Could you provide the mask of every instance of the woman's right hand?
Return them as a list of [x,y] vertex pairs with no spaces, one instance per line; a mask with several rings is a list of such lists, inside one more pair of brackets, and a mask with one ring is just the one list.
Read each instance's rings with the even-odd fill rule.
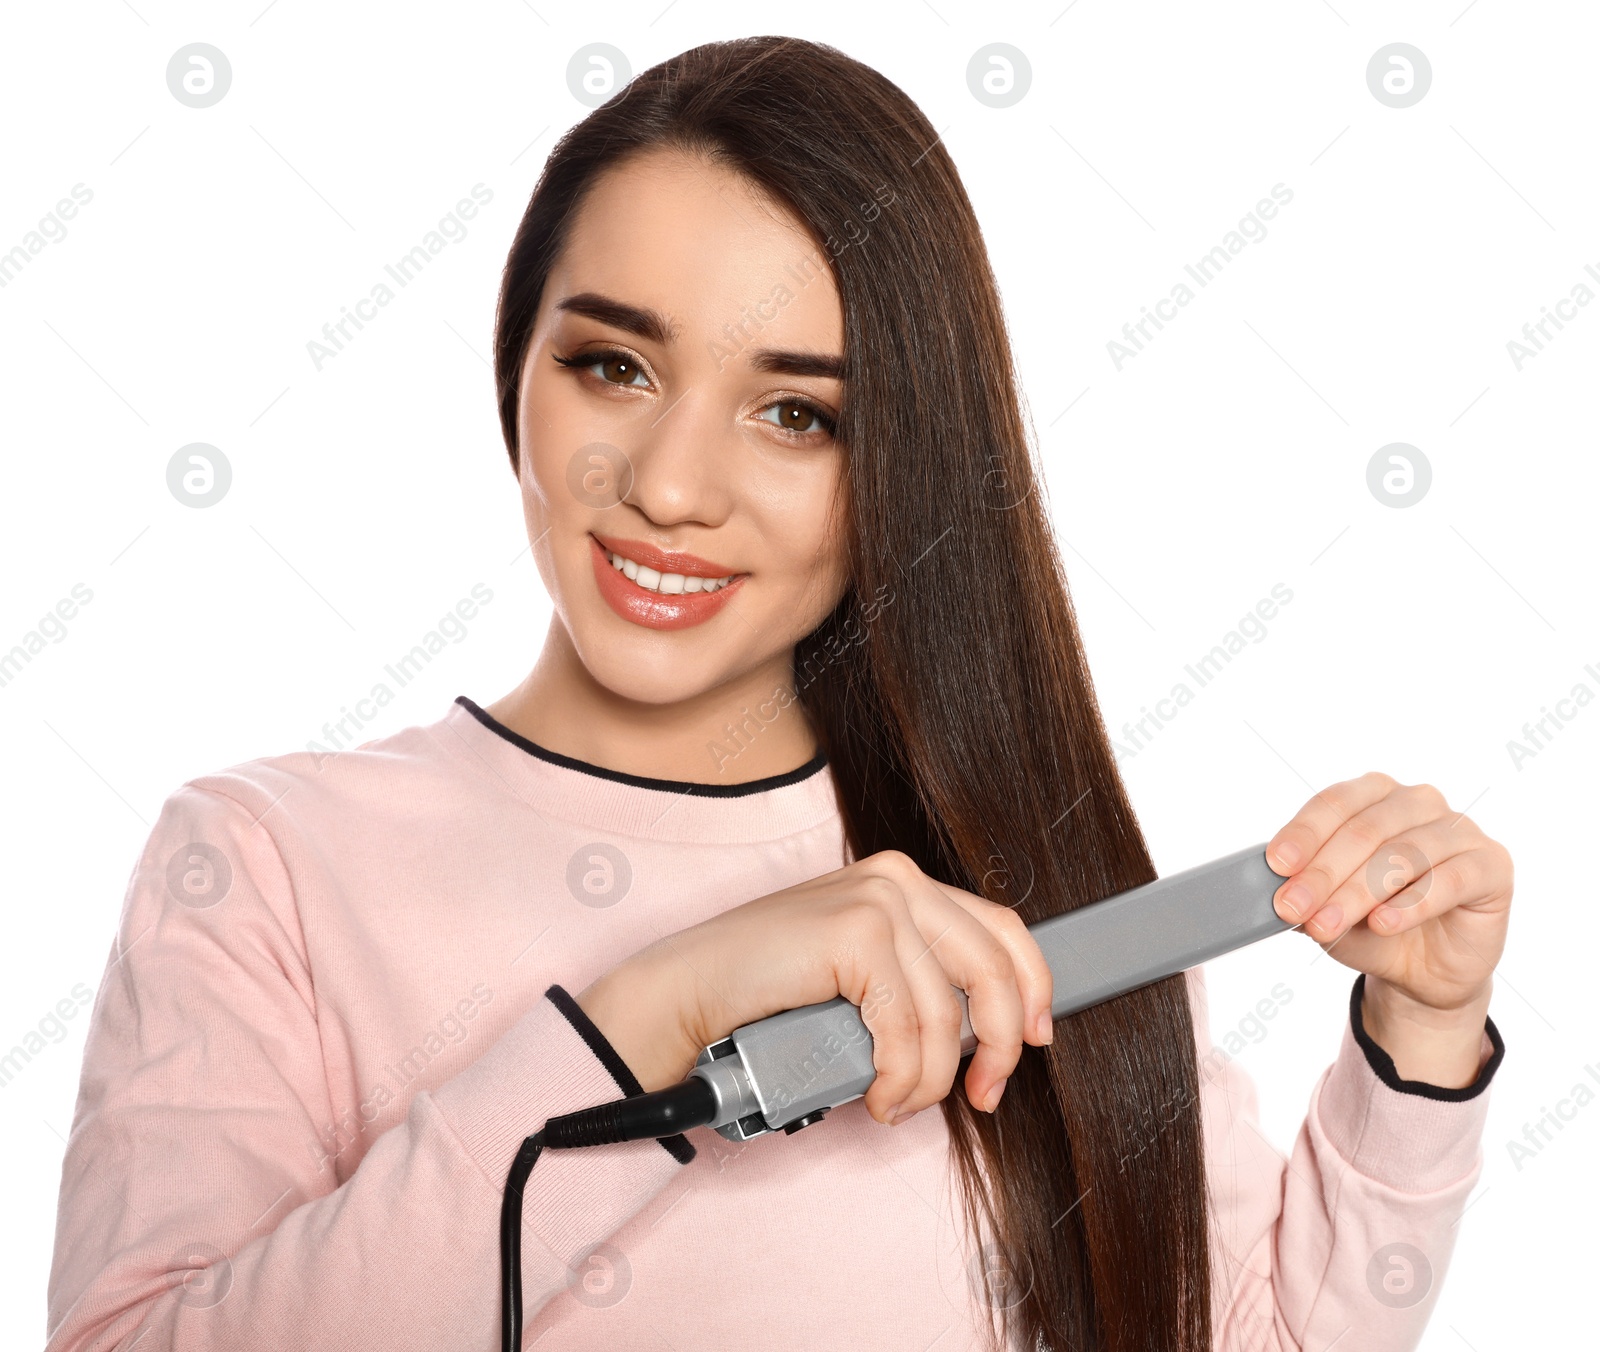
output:
[[650,945],[598,978],[576,1000],[649,1092],[685,1078],[703,1048],[764,1016],[842,996],[857,1005],[874,1042],[875,1078],[863,1102],[880,1122],[901,1121],[948,1095],[960,1062],[960,1009],[952,985],[968,993],[969,1018],[978,1041],[964,1084],[971,1103],[992,1112],[1026,1042],[1043,1046],[1051,1040],[1052,975],[1036,942],[1013,910],[927,876],[902,852],[885,850],[828,874],[744,904]]

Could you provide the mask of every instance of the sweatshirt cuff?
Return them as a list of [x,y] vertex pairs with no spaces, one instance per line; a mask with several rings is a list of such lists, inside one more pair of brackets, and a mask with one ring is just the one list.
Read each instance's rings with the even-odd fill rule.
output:
[[[620,1055],[568,992],[558,984],[553,984],[545,991],[545,996],[567,1020],[581,1037],[615,1081],[625,1097],[632,1097],[645,1092],[642,1085]],[[696,1149],[683,1134],[659,1138],[662,1146],[681,1163],[688,1164],[696,1157]]]
[[[523,1140],[550,1118],[620,1098],[617,1080],[552,1000],[540,998],[474,1062],[432,1091],[431,1097],[470,1156],[499,1189]],[[614,1187],[619,1197],[628,1193],[631,1185],[620,1180],[623,1173],[640,1186],[661,1186],[661,1171],[675,1172],[673,1151],[665,1156],[653,1141],[643,1140],[611,1145],[600,1151],[554,1151],[548,1164],[542,1161],[538,1173],[552,1176],[564,1161],[604,1162],[620,1175]]]
[[1320,1085],[1314,1108],[1324,1133],[1346,1161],[1363,1174],[1400,1191],[1413,1194],[1439,1191],[1458,1183],[1477,1167],[1481,1139],[1490,1097],[1485,1091],[1504,1056],[1504,1043],[1492,1020],[1487,1018],[1479,1057],[1487,1056],[1473,1085],[1453,1090],[1398,1077],[1392,1058],[1367,1035],[1359,1017],[1365,974],[1353,984],[1350,1019],[1345,1026],[1338,1055]]
[[1492,1019],[1486,1016],[1483,1042],[1479,1054],[1480,1071],[1473,1083],[1465,1087],[1451,1088],[1436,1086],[1424,1081],[1401,1079],[1392,1058],[1365,1030],[1361,1014],[1366,973],[1362,972],[1354,981],[1350,999],[1350,1031],[1372,1070],[1385,1085],[1399,1093],[1411,1094],[1444,1102],[1462,1102],[1478,1097],[1486,1090],[1503,1060],[1505,1048],[1502,1038]]

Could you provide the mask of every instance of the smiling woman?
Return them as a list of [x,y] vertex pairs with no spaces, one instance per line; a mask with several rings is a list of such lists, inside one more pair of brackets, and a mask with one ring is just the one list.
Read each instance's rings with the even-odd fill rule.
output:
[[[1488,1085],[1504,1050],[1486,1010],[1511,892],[1507,855],[1433,789],[1372,774],[1326,788],[1271,839],[1280,913],[1358,972],[1342,1037],[1287,1161],[1263,1143],[1248,1075],[1211,1048],[1199,968],[1052,1021],[1052,974],[1027,926],[1155,876],[1102,722],[1036,475],[997,289],[971,203],[935,128],[895,84],[829,46],[762,36],[696,48],[645,72],[560,139],[528,204],[501,278],[494,362],[502,433],[552,617],[536,665],[510,693],[329,757],[271,756],[187,783],[170,797],[133,878],[87,1047],[52,1269],[50,1352],[98,1346],[489,1347],[497,1293],[503,1346],[533,1345],[968,1348],[1142,1352],[1416,1346],[1477,1172]],[[873,1083],[820,1128],[737,1148],[709,1131],[558,1153],[527,1173],[528,1140],[554,1115],[675,1084],[703,1051],[748,1022],[839,996],[856,1005],[873,1040]],[[481,980],[494,990],[467,1044],[443,1047],[320,1173],[304,1157],[321,1124],[344,1121],[442,1003]],[[169,892],[173,864],[201,856],[224,882],[198,898]],[[976,1048],[964,1061],[957,987],[966,993]]]
[[[768,292],[817,249],[810,233],[757,184],[703,155],[668,147],[631,157],[599,177],[574,210],[567,239],[544,284],[515,380],[519,478],[533,554],[556,607],[544,654],[527,683],[488,710],[508,726],[557,751],[600,764],[632,762],[668,778],[724,724],[728,707],[768,694],[788,673],[795,644],[833,611],[846,587],[838,416],[844,395],[842,311],[834,280],[825,273],[766,321],[758,339],[729,358],[724,340],[746,297]],[[742,780],[758,779],[806,759],[815,748],[813,732],[799,718],[787,720],[728,770]],[[616,450],[615,493],[575,495],[570,489],[570,461],[599,443]],[[620,697],[634,707],[622,722],[604,714]]]

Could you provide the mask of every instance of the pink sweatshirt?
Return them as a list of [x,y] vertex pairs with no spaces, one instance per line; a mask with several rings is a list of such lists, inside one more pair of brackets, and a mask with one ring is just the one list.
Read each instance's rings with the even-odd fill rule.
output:
[[[168,798],[133,874],[90,1027],[63,1178],[48,1301],[49,1349],[375,1349],[424,1352],[498,1348],[498,1219],[506,1171],[519,1142],[551,1115],[638,1091],[637,1080],[569,995],[655,938],[849,862],[828,768],[821,760],[757,784],[705,789],[600,770],[532,746],[462,697],[440,719],[338,754],[265,757],[185,784]],[[528,1348],[798,1349],[869,1346],[947,1352],[976,1346],[989,1313],[980,1261],[961,1221],[945,1126],[934,1108],[891,1130],[854,1102],[812,1129],[735,1145],[712,1133],[541,1156],[526,1193],[523,1256]],[[1210,1041],[1200,973],[1191,973],[1214,1215],[1218,1349],[1413,1349],[1439,1291],[1464,1203],[1481,1169],[1480,1137],[1502,1040],[1489,1022],[1478,1083],[1452,1092],[1399,1081],[1383,1052],[1349,1023],[1286,1161],[1259,1133],[1252,1080]]]

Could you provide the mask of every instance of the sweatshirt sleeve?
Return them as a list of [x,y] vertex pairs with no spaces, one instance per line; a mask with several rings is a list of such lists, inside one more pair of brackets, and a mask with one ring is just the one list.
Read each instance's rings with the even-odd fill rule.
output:
[[[130,880],[117,937],[91,1017],[74,1117],[63,1165],[48,1300],[48,1352],[135,1347],[141,1352],[175,1349],[496,1349],[499,1344],[499,1218],[505,1177],[517,1148],[547,1117],[638,1091],[638,1082],[564,990],[553,986],[477,1060],[433,1091],[416,1092],[404,1119],[378,1137],[342,1185],[318,1165],[320,1125],[333,1119],[308,961],[288,873],[270,833],[230,797],[188,784],[169,797]],[[641,1209],[695,1154],[685,1137],[586,1151],[546,1151],[524,1191],[523,1304],[528,1316],[575,1280],[585,1256]]]
[[1336,1345],[1369,1352],[1408,1352],[1418,1346],[1442,1284],[1468,1197],[1482,1170],[1481,1138],[1488,1107],[1488,1086],[1504,1055],[1504,1044],[1491,1018],[1485,1022],[1477,1080],[1463,1089],[1446,1089],[1398,1078],[1392,1061],[1361,1027],[1362,976],[1356,978],[1337,1056],[1319,1079],[1287,1160],[1259,1129],[1255,1083],[1224,1049],[1213,1046],[1205,1022],[1204,980],[1199,968],[1189,974],[1199,1002],[1196,1033],[1201,1049],[1202,1112],[1211,1196],[1215,1342],[1218,1352],[1297,1352]]

